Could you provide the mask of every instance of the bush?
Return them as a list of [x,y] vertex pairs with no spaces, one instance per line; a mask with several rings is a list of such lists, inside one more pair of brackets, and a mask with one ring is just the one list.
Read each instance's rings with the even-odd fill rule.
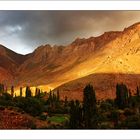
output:
[[128,108],[125,108],[124,113],[125,116],[130,116],[135,114],[133,110]]
[[106,112],[107,111],[112,109],[112,105],[108,102],[102,102],[100,106],[101,109]]
[[112,128],[110,123],[108,122],[102,122],[100,125],[100,129],[111,129]]
[[42,120],[45,121],[47,118],[47,116],[43,114],[42,114],[38,117]]
[[1,97],[1,99],[6,100],[12,100],[12,96],[8,93],[3,93]]
[[110,112],[110,114],[109,118],[113,121],[118,121],[119,119],[119,113],[120,115],[119,111],[115,110],[114,110]]
[[7,107],[8,106],[13,106],[13,105],[12,101],[8,101],[6,100],[0,99],[0,105],[3,106]]
[[132,115],[134,116],[129,116],[124,122],[123,121],[121,126],[128,129],[140,129],[140,116],[138,115]]
[[25,98],[23,97],[16,97],[14,100],[17,107],[21,108],[22,109],[27,113],[28,113],[33,116],[39,116],[43,111],[43,107],[44,107],[42,103],[39,99],[32,97]]

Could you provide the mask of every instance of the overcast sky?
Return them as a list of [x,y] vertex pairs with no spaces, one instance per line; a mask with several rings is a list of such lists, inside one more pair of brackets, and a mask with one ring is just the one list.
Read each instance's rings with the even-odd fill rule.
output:
[[0,11],[0,44],[1,44],[17,52],[22,54],[26,54],[32,52],[36,48],[41,45],[47,44],[56,45],[54,44],[61,45],[66,45],[70,43],[74,40],[79,37],[81,38],[85,38],[93,36],[97,36],[107,31],[123,30],[123,28],[127,27],[136,22],[140,22],[140,11]]

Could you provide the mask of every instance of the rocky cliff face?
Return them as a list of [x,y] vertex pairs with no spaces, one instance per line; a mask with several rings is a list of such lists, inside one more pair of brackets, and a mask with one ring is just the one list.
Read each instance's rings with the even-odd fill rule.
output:
[[7,84],[12,84],[16,87],[29,85],[32,86],[40,86],[43,90],[47,90],[56,88],[60,86],[63,92],[63,96],[67,95],[75,98],[79,96],[83,88],[86,84],[90,82],[95,85],[95,89],[96,89],[101,98],[114,97],[115,85],[118,82],[124,82],[130,86],[134,91],[134,86],[138,85],[140,81],[137,75],[140,73],[140,23],[136,23],[120,32],[107,32],[100,36],[96,37],[91,37],[87,39],[82,39],[78,38],[69,45],[67,46],[54,46],[46,45],[38,47],[33,53],[26,55],[20,55],[13,52],[9,50],[2,46],[0,46],[0,82],[3,82]]

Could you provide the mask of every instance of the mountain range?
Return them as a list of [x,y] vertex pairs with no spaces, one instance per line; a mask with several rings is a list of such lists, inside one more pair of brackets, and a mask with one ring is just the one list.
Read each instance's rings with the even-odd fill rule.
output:
[[19,87],[26,87],[27,85],[33,88],[38,87],[45,91],[59,89],[61,98],[65,98],[66,95],[70,99],[82,99],[82,91],[86,84],[91,83],[94,87],[97,94],[97,98],[102,99],[111,98],[115,98],[115,88],[117,83],[125,83],[129,87],[133,94],[135,93],[136,86],[139,86],[140,82],[140,23],[136,23],[122,31],[114,31],[106,32],[98,37],[82,38],[78,38],[70,44],[66,46],[60,46],[43,45],[34,50],[32,53],[25,55],[18,54],[0,44],[0,83],[4,83],[9,88],[12,84],[15,88],[18,95]]

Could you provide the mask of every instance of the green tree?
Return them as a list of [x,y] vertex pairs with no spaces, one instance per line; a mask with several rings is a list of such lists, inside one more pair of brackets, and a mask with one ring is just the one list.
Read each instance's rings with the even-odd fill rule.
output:
[[51,104],[53,98],[52,95],[52,91],[50,90],[49,94],[49,98],[48,99]]
[[14,86],[11,86],[11,95],[13,98],[14,94]]
[[57,90],[57,101],[59,102],[60,101],[60,97],[59,90]]
[[38,88],[36,88],[35,93],[35,97],[36,97],[40,98],[41,94],[40,89]]
[[82,124],[82,109],[79,101],[77,99],[76,101],[72,100],[70,103],[70,123],[69,121],[70,128],[74,129],[79,128],[81,128]]
[[0,84],[0,94],[4,93],[4,85],[2,84]]
[[22,87],[20,87],[20,97],[22,97]]
[[136,94],[139,98],[140,96],[140,90],[138,86],[137,85]]
[[66,108],[68,105],[68,101],[67,96],[65,96],[64,105]]
[[73,99],[70,103],[70,128],[76,128],[76,121],[75,116],[76,112],[75,114],[75,108],[74,101]]
[[78,128],[82,128],[83,118],[83,111],[81,106],[79,100],[76,100],[75,103],[76,115],[77,113],[76,117],[77,123]]
[[117,84],[116,87],[116,97],[115,101],[117,106],[122,109],[128,106],[128,102],[129,92],[126,85],[122,83],[121,84]]
[[114,123],[114,127],[117,128],[118,127],[119,117],[119,112],[116,110],[112,110],[110,113],[110,117],[111,121],[115,122]]
[[30,89],[31,88],[27,86],[26,88],[25,95],[27,97],[31,97],[31,93],[32,94]]
[[84,92],[83,105],[83,115],[84,127],[89,129],[90,128],[97,128],[97,112],[96,101],[96,97],[95,92],[92,85],[88,84],[90,85],[88,85],[84,88]]

